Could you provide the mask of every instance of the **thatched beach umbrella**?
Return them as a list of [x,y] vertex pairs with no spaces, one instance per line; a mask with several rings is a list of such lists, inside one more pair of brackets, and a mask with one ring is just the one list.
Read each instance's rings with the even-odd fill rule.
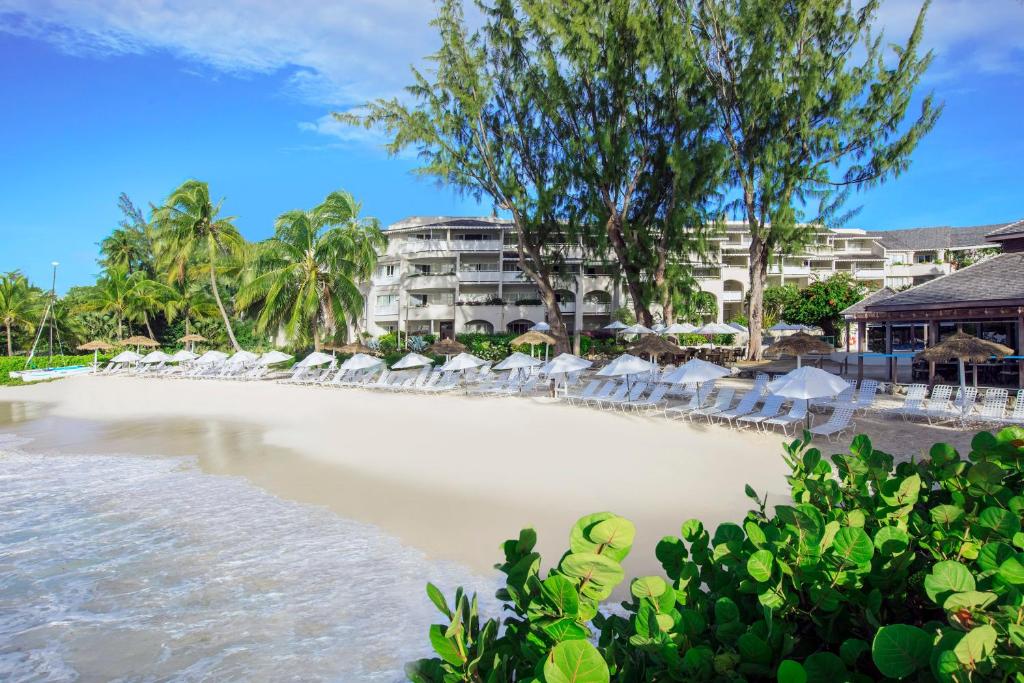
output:
[[451,357],[468,351],[467,347],[454,339],[445,338],[437,341],[426,350],[432,354],[445,356],[447,362]]
[[545,344],[545,361],[547,360],[548,352],[548,347],[556,344],[556,340],[549,335],[537,330],[531,330],[511,340],[510,345],[513,346],[530,345],[531,349],[531,356],[533,356],[534,345]]
[[140,347],[146,347],[155,348],[160,346],[159,342],[148,337],[137,335],[123,340],[118,344],[122,346],[130,346],[132,345],[136,346],[136,351],[140,351]]
[[178,341],[189,345],[189,350],[194,352],[194,344],[198,342],[204,342],[209,341],[201,335],[193,333],[191,333],[179,338]]
[[821,354],[833,352],[833,348],[829,343],[803,332],[797,332],[771,345],[764,354],[769,357],[776,358],[786,355],[796,356],[798,369],[802,366],[802,355],[813,353]]
[[339,353],[349,355],[361,354],[372,355],[376,353],[375,350],[365,345],[359,341],[354,341],[338,347],[326,347]]
[[77,350],[82,351],[94,351],[94,360],[93,364],[94,368],[98,365],[98,352],[112,350],[116,347],[108,343],[98,340],[93,340],[77,347]]
[[933,362],[947,362],[954,359],[958,360],[959,379],[961,392],[966,389],[965,368],[965,361],[974,364],[986,361],[993,357],[1001,359],[1014,353],[1013,349],[998,343],[977,338],[960,330],[939,343],[916,354],[915,358]]
[[645,335],[638,341],[631,345],[628,349],[629,353],[639,356],[646,355],[653,361],[663,355],[670,354],[679,354],[683,353],[683,349],[665,338],[657,335]]

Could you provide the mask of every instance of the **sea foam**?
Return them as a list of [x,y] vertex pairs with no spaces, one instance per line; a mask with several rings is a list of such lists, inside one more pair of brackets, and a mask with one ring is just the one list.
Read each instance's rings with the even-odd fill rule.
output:
[[424,583],[431,580],[450,594],[457,584],[479,592],[486,606],[495,582],[456,565],[433,561],[375,527],[342,518],[327,510],[279,499],[240,478],[203,474],[191,459],[101,455],[42,455],[19,452],[13,440],[0,447],[0,681],[144,680],[401,681],[404,662],[429,654],[425,629],[440,618],[425,596]]

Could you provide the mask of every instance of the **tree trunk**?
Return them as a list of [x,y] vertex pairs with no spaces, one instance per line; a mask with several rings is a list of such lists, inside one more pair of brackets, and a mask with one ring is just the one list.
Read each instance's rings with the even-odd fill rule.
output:
[[118,332],[118,336],[119,340],[124,338],[123,329],[123,320],[121,316],[119,316],[117,326]]
[[217,284],[215,270],[214,255],[211,253],[210,266],[210,279],[214,297],[219,310],[222,316],[229,339],[235,351],[242,350],[235,337],[233,331],[229,318],[220,296]]
[[634,311],[638,323],[648,327],[653,326],[653,317],[644,300],[642,277],[640,270],[629,256],[627,247],[622,231],[621,216],[613,213],[606,224],[606,231],[615,254],[622,268],[630,296],[633,302]]
[[541,255],[543,246],[527,242],[517,214],[513,210],[518,240],[518,254],[520,268],[531,278],[538,288],[547,311],[547,321],[551,328],[550,333],[556,340],[554,352],[557,354],[570,352],[570,344],[565,324],[557,300],[555,290],[551,283],[551,269],[544,261]]
[[148,317],[148,315],[144,313],[144,323],[148,333],[148,335],[151,339],[155,339],[155,336],[150,324]]
[[767,278],[767,272],[770,253],[760,236],[753,234],[749,251],[750,261],[749,271],[750,281],[748,312],[748,360],[760,360],[762,356],[763,306],[763,296]]
[[7,356],[12,358],[13,354],[12,337],[11,322],[5,321],[6,334],[7,350]]
[[667,286],[664,290],[663,301],[663,321],[666,326],[674,324],[675,320],[674,306],[671,292]]
[[186,315],[184,320],[185,324],[185,336],[188,336],[190,333],[190,322],[188,316]]
[[312,325],[312,332],[314,348],[314,351],[319,352],[322,348],[321,344],[321,340],[318,333],[318,325],[315,320]]

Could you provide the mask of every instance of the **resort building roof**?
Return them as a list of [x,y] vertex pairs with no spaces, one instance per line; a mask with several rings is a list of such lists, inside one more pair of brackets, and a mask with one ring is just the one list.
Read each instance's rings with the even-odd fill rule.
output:
[[988,233],[987,238],[991,241],[1004,241],[1010,238],[1024,238],[1024,218],[1010,223],[1004,224]]
[[843,317],[851,318],[860,313],[865,311],[867,306],[883,301],[895,295],[896,291],[888,287],[884,287],[869,294],[863,299],[842,311]]
[[992,225],[972,226],[960,227],[942,226],[880,231],[870,231],[866,233],[887,249],[898,251],[917,251],[941,249],[961,249],[987,247],[991,246],[985,237],[1003,224]]
[[398,232],[409,231],[434,226],[480,228],[499,228],[511,226],[510,220],[489,216],[468,217],[464,216],[411,216],[394,223],[386,228],[386,232]]

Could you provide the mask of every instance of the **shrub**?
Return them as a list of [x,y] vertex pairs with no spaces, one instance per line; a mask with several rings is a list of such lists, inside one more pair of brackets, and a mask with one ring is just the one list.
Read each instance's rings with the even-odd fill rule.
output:
[[723,523],[712,532],[696,519],[683,523],[680,537],[664,537],[655,550],[665,575],[641,577],[630,582],[630,598],[618,613],[598,609],[624,579],[621,562],[631,550],[633,524],[608,512],[584,517],[571,530],[568,552],[543,576],[531,528],[503,544],[503,617],[480,621],[475,599],[458,590],[452,605],[430,584],[426,592],[445,618],[428,635],[438,658],[411,663],[407,670],[411,681],[519,681],[595,683],[615,681],[720,681],[777,680],[783,683],[891,680],[896,679],[954,681],[1022,680],[1024,673],[1024,535],[1021,531],[1024,428],[1008,428],[996,435],[984,431],[975,436],[967,461],[945,443],[932,446],[929,459],[895,465],[891,455],[875,450],[866,436],[855,437],[849,453],[825,460],[806,435],[785,447],[793,505],[779,505],[769,514],[764,498],[746,487],[756,507],[739,523]]
[[[38,357],[34,363],[34,367],[63,367],[77,365],[87,365],[93,363],[93,354],[85,354],[81,355],[59,355],[51,357],[44,356]],[[19,378],[12,378],[9,373],[25,370],[26,356],[14,356],[12,357],[0,357],[0,385],[20,385],[24,383]],[[99,354],[99,363],[104,363],[111,358],[114,354]]]

